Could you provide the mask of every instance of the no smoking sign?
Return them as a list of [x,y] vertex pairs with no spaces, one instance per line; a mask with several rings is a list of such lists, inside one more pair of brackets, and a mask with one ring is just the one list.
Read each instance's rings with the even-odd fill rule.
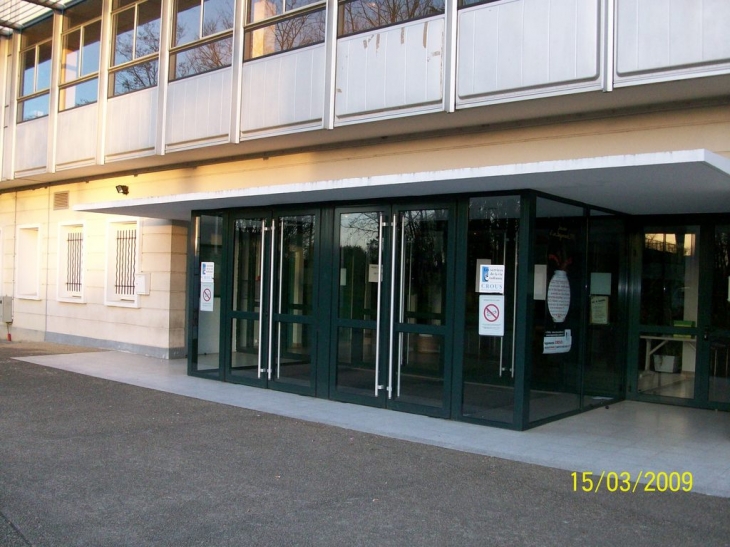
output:
[[479,335],[488,336],[504,336],[504,295],[489,295],[480,295],[479,300]]

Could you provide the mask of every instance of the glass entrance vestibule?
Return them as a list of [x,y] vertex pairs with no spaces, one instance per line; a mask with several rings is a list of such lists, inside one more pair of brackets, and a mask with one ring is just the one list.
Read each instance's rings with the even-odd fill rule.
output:
[[[189,373],[193,375],[329,399],[517,429],[523,429],[626,397],[648,397],[671,403],[670,396],[642,391],[647,338],[648,334],[672,335],[679,325],[649,327],[637,319],[643,296],[640,291],[641,261],[629,260],[640,240],[630,218],[530,191],[507,195],[447,196],[343,204],[339,203],[197,212],[193,214],[189,258]],[[719,343],[726,327],[718,320],[716,329],[707,332],[713,346],[697,358],[715,362],[714,390],[721,393],[728,351]],[[709,325],[697,320],[690,329],[693,337]],[[699,388],[709,392],[709,375],[702,373]],[[691,399],[702,405],[710,398]]]

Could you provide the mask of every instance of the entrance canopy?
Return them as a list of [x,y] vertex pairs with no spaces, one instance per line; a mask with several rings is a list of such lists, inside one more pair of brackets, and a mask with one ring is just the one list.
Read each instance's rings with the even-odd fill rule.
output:
[[229,190],[170,195],[77,205],[75,210],[177,220],[189,220],[191,211],[333,201],[353,201],[363,199],[503,191],[507,192],[530,189],[631,215],[656,214],[701,214],[730,212],[730,159],[703,149],[695,150],[586,158],[435,171],[429,171],[311,182],[296,182],[288,184]]

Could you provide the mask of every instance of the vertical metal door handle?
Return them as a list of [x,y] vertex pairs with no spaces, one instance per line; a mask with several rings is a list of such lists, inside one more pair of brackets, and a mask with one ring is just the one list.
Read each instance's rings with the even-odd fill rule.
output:
[[259,276],[260,291],[259,298],[259,328],[258,357],[257,378],[261,379],[262,365],[263,335],[263,330],[264,288],[264,276],[265,262],[264,258],[266,225],[265,220],[261,220],[261,227],[260,261],[261,262]]
[[391,278],[390,317],[390,326],[388,339],[389,349],[388,388],[387,386],[388,399],[392,399],[393,360],[393,345],[394,325],[395,315],[394,311],[395,291],[395,255],[397,228],[397,219],[396,214],[393,214],[392,234],[391,245]]
[[[283,273],[283,254],[284,232],[284,219],[280,218],[280,234],[279,263],[279,270],[278,299],[277,312],[280,316],[282,312],[282,289],[283,283],[282,279]],[[276,379],[280,379],[281,351],[281,321],[277,321],[277,366]]]
[[274,219],[272,219],[271,230],[270,260],[269,299],[269,329],[268,336],[269,340],[268,355],[267,378],[271,381],[272,371],[272,353],[273,346],[272,342],[273,330],[274,289],[274,270],[275,266],[274,262],[275,252],[275,229],[276,225]]
[[374,394],[376,398],[379,393],[379,377],[380,345],[380,330],[381,308],[382,267],[383,228],[383,215],[379,212],[378,221],[379,226],[378,233],[378,267],[376,319],[375,341],[376,345],[375,350],[375,379]]

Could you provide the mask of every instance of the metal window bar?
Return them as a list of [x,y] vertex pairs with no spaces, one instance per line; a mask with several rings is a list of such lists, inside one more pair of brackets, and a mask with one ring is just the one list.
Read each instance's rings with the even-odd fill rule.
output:
[[67,239],[66,288],[67,292],[80,292],[82,288],[82,267],[83,245],[83,234],[80,232],[71,232],[67,234]]
[[135,229],[117,231],[116,261],[115,284],[115,293],[118,295],[134,295],[134,287],[136,263],[136,249],[137,229]]

